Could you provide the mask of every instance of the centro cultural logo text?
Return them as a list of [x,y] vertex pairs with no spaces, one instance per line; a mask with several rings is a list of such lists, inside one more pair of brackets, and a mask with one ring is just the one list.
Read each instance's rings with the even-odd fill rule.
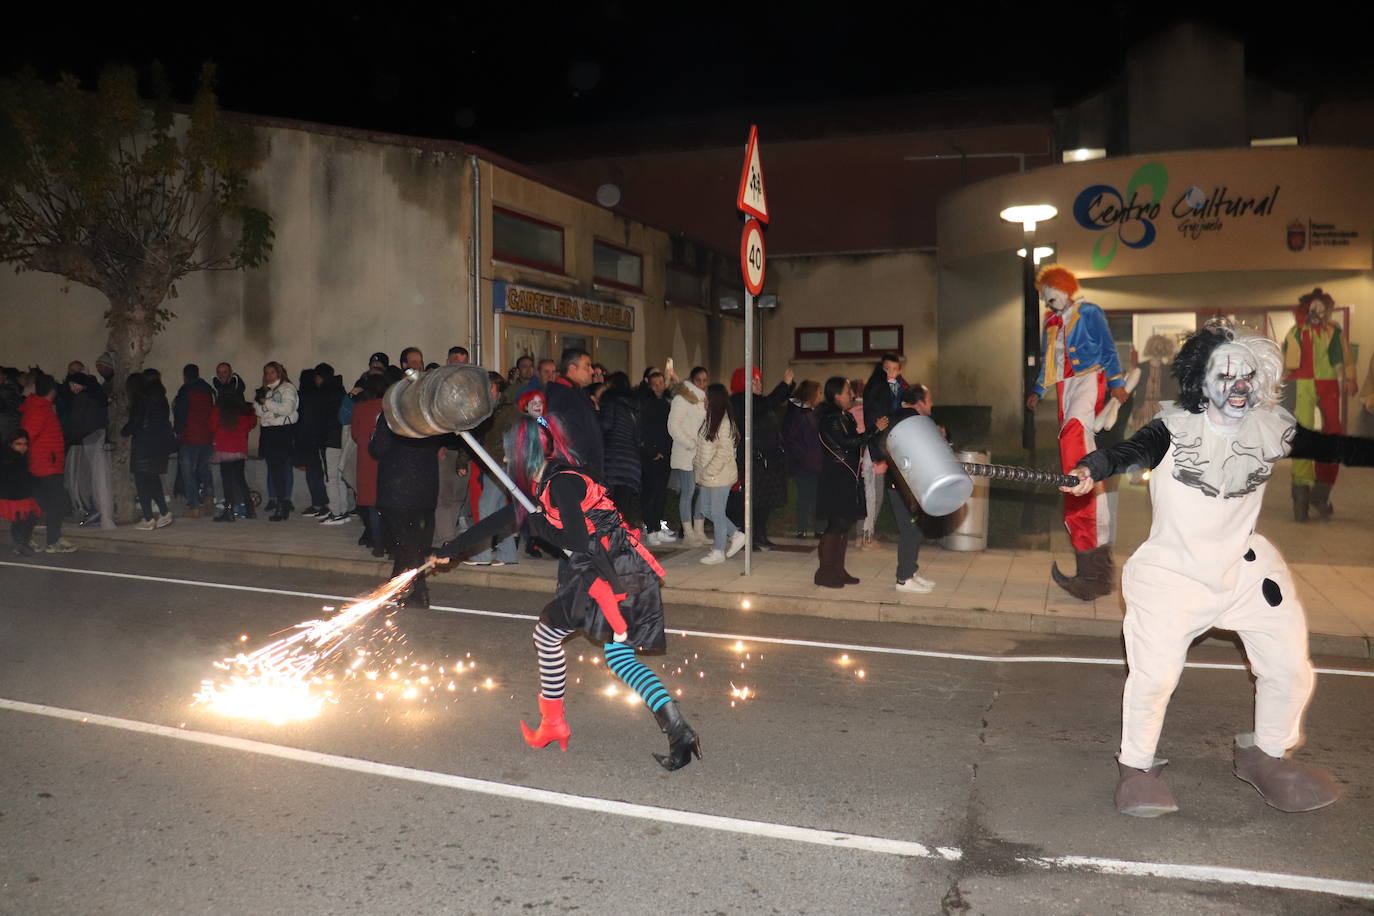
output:
[[1089,186],[1079,193],[1073,204],[1073,217],[1082,228],[1101,233],[1091,251],[1091,262],[1093,270],[1104,270],[1111,264],[1121,245],[1140,250],[1154,242],[1157,232],[1154,221],[1160,216],[1161,202],[1168,188],[1168,172],[1164,166],[1155,161],[1141,165],[1127,183],[1124,194],[1112,186],[1103,184]]

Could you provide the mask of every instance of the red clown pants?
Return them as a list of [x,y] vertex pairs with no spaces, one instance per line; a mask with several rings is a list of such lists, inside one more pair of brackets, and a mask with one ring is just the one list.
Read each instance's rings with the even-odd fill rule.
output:
[[[1101,409],[1106,395],[1106,376],[1101,371],[1064,379],[1057,383],[1058,413],[1060,428],[1058,443],[1063,471],[1069,473],[1085,455],[1095,450],[1094,418]],[[1082,496],[1064,495],[1064,520],[1074,551],[1088,551],[1110,542],[1110,515],[1105,487],[1099,483],[1091,492]]]
[[[1300,424],[1310,429],[1316,429],[1316,409],[1320,409],[1322,420],[1320,432],[1338,435],[1344,431],[1340,421],[1341,379],[1307,379],[1299,378],[1292,381],[1296,397],[1295,417]],[[1292,484],[1299,486],[1309,486],[1318,481],[1332,487],[1336,481],[1339,465],[1335,463],[1316,463],[1307,459],[1294,459],[1291,463]]]

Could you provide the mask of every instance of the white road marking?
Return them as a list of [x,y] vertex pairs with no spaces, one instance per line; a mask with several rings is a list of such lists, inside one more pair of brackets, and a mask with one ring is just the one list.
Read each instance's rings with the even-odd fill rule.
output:
[[[204,732],[9,699],[0,697],[0,709],[128,731],[329,768],[522,801],[737,834],[903,857],[959,861],[964,853],[959,847],[929,845],[911,841],[830,831],[588,797],[377,762]],[[1083,856],[1019,857],[1021,863],[1044,868],[1078,869],[1107,874],[1253,886],[1329,894],[1353,899],[1374,900],[1374,884],[1354,881],[1217,866],[1143,862]]]
[[[671,628],[666,630],[671,634],[730,641],[739,641],[867,653],[1003,664],[1029,663],[1090,665],[1124,667],[1124,658],[1053,656],[1001,656],[914,649]],[[310,598],[338,602],[348,601],[357,596],[327,594],[96,570],[79,569],[0,561],[0,565],[25,569],[108,577],[180,585]],[[538,619],[537,615],[438,605],[432,605],[430,610],[467,615],[533,621]],[[1374,670],[1331,668],[1314,668],[1318,674],[1374,678]],[[1238,663],[1210,663],[1189,661],[1184,667],[1217,670],[1248,670],[1246,665]]]
[[1,709],[96,725],[353,772],[444,787],[491,796],[732,833],[907,857],[958,860],[962,854],[957,848],[928,846],[921,843],[757,821],[576,795],[377,762],[204,732],[8,699],[0,698]]

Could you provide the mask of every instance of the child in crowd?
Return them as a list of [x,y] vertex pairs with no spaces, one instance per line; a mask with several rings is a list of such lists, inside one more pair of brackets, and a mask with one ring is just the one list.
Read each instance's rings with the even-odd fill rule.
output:
[[256,413],[236,389],[228,389],[221,393],[211,415],[211,428],[213,436],[213,461],[219,464],[225,505],[220,514],[213,519],[217,522],[233,522],[236,517],[255,518],[255,513],[246,480],[245,466],[247,458],[249,432],[257,423]]
[[19,556],[32,556],[35,552],[31,539],[32,533],[40,515],[40,509],[34,497],[34,479],[28,467],[29,436],[21,429],[12,433],[0,448],[0,518],[10,521],[15,554]]

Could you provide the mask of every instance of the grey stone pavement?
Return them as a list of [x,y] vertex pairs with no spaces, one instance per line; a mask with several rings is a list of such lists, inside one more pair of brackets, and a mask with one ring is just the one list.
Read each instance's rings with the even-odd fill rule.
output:
[[[816,562],[814,543],[775,537],[784,549],[753,553],[752,575],[744,577],[742,555],[716,567],[699,564],[704,549],[654,548],[666,570],[665,601],[774,613],[984,629],[1108,637],[1118,637],[1125,608],[1118,591],[1090,603],[1074,599],[1053,584],[1048,574],[1052,559],[1072,572],[1073,554],[1062,531],[1052,536],[1049,550],[991,549],[961,553],[930,542],[921,551],[921,573],[938,584],[931,594],[917,595],[894,592],[896,553],[894,542],[848,552],[848,570],[863,581],[838,591],[812,585]],[[1333,499],[1337,512],[1331,521],[1298,525],[1291,516],[1286,462],[1270,483],[1258,528],[1286,554],[1307,612],[1313,654],[1374,658],[1374,469],[1343,469]],[[109,532],[71,527],[66,535],[83,549],[167,558],[169,575],[175,575],[175,560],[218,561],[386,576],[390,567],[355,545],[362,528],[356,520],[342,526],[325,526],[297,516],[276,525],[261,518],[229,524],[179,517],[173,525],[147,533],[124,526]],[[446,583],[552,592],[556,563],[522,556],[519,564],[503,567],[454,566],[440,573]],[[1150,515],[1146,488],[1122,482],[1118,515],[1120,520],[1114,552],[1119,566],[1148,534]]]

